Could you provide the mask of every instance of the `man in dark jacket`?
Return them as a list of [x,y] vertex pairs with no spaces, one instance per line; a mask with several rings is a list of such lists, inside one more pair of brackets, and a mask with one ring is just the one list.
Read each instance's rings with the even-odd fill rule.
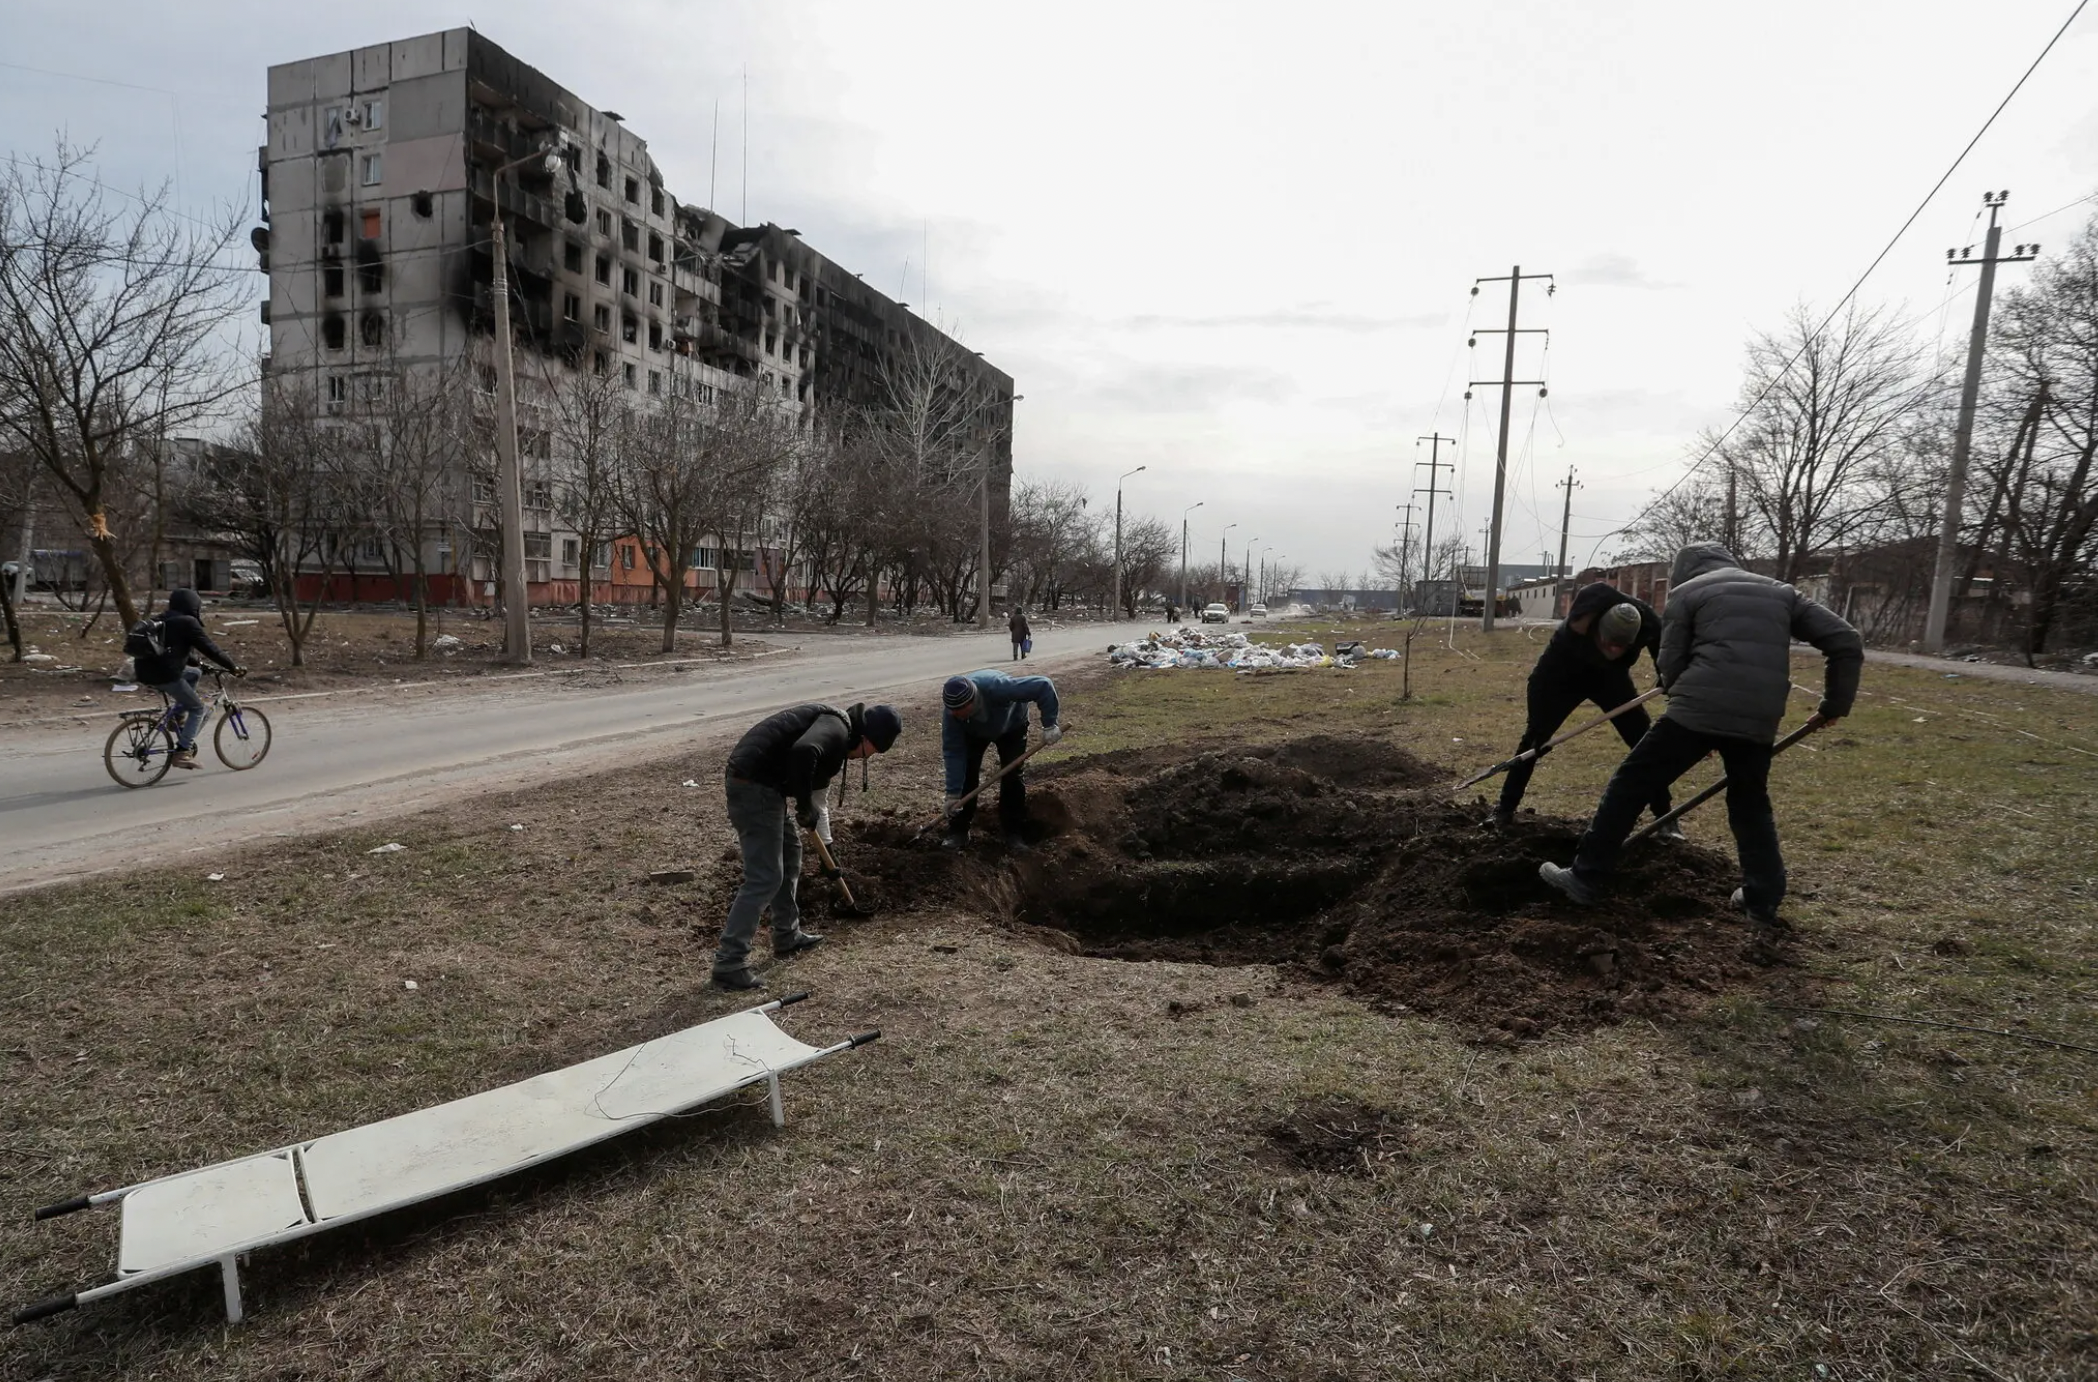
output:
[[1727,776],[1728,814],[1744,878],[1732,899],[1760,928],[1775,925],[1787,880],[1767,786],[1772,747],[1791,689],[1791,644],[1796,638],[1811,644],[1825,655],[1824,696],[1808,724],[1818,729],[1849,714],[1857,692],[1863,658],[1861,637],[1846,621],[1780,581],[1748,572],[1718,543],[1699,543],[1681,549],[1673,565],[1657,663],[1669,708],[1613,775],[1569,870],[1547,862],[1539,868],[1542,879],[1577,903],[1592,903],[1643,803],[1711,752],[1719,753]]
[[890,705],[852,706],[846,711],[813,702],[778,712],[749,729],[731,752],[725,768],[728,819],[738,835],[745,878],[730,907],[712,969],[712,983],[721,988],[744,991],[762,986],[749,967],[748,954],[764,910],[771,907],[774,958],[782,958],[820,943],[824,937],[802,929],[797,899],[803,849],[797,827],[814,832],[827,846],[831,839],[827,807],[820,800],[827,786],[848,760],[888,751],[901,731],[900,717]]
[[[1045,747],[1060,741],[1059,704],[1053,681],[1041,676],[1013,678],[991,668],[948,679],[943,689],[942,749],[945,770],[946,826],[943,847],[963,849],[978,803],[972,796],[965,807],[961,799],[977,790],[985,748],[996,746],[1001,771],[1025,753],[1029,726],[1028,703],[1038,705]],[[1025,850],[1026,803],[1022,769],[1015,769],[999,780],[999,814],[1008,849]]]
[[[1543,746],[1585,700],[1608,712],[1638,697],[1629,672],[1643,650],[1658,659],[1661,621],[1648,605],[1600,581],[1584,587],[1574,596],[1566,619],[1556,629],[1530,675],[1527,687],[1528,720],[1517,754]],[[1538,759],[1522,761],[1508,771],[1493,820],[1499,827],[1512,824]],[[1642,705],[1610,721],[1628,749],[1636,747],[1650,728],[1650,719]],[[1648,803],[1658,818],[1670,811],[1670,798],[1664,786]],[[1673,824],[1662,832],[1666,838],[1681,840],[1681,829]]]
[[201,669],[191,666],[193,655],[199,652],[236,676],[245,674],[212,640],[200,620],[201,601],[195,589],[181,588],[170,591],[165,611],[159,618],[161,653],[134,656],[135,679],[166,694],[184,713],[177,726],[177,746],[168,763],[173,767],[193,769],[197,766],[195,740],[208,711],[196,688]]

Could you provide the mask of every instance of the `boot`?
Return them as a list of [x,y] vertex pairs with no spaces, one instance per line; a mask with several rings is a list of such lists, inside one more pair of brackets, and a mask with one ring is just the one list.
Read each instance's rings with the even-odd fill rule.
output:
[[761,989],[764,984],[746,967],[730,970],[714,970],[710,977],[711,984],[714,988],[730,991],[749,991]]
[[821,935],[797,929],[792,935],[784,938],[775,936],[773,943],[773,952],[775,959],[784,959],[792,955],[812,948],[822,943],[825,938]]
[[186,748],[178,747],[169,754],[169,767],[193,770],[197,768],[197,750],[193,746]]
[[949,826],[941,840],[941,849],[953,852],[960,852],[966,849],[968,842],[968,832],[965,828]]
[[1759,911],[1750,909],[1745,902],[1745,890],[1737,887],[1730,897],[1729,902],[1734,909],[1743,913],[1757,927],[1769,929],[1779,928],[1781,924],[1775,911]]
[[1545,883],[1577,905],[1591,905],[1597,900],[1595,890],[1577,877],[1573,869],[1546,862],[1540,865],[1539,876]]
[[1660,826],[1654,833],[1654,838],[1661,841],[1671,843],[1684,843],[1688,841],[1679,819]]

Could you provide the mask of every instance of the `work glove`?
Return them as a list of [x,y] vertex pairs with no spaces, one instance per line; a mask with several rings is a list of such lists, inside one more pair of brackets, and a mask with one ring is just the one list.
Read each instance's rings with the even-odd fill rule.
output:
[[945,798],[944,814],[951,819],[962,811],[963,794],[949,794]]
[[1042,737],[1042,744],[1044,748],[1056,745],[1064,735],[1060,725],[1052,725],[1043,726]]
[[813,829],[819,840],[828,848],[833,842],[828,804],[817,807]]
[[821,813],[812,801],[804,800],[797,803],[796,810],[796,819],[803,830],[817,830]]

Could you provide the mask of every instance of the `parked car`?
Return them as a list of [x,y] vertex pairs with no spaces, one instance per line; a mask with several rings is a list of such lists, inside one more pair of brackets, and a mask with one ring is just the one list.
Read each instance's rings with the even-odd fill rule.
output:
[[1254,617],[1267,617],[1268,610],[1265,604],[1256,604],[1250,609],[1250,614]]
[[1228,623],[1230,619],[1229,609],[1223,603],[1211,603],[1204,608],[1201,617],[1201,623]]

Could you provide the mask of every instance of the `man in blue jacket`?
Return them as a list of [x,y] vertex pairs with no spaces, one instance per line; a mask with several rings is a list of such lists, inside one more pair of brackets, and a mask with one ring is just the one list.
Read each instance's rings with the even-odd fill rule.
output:
[[[965,847],[977,804],[972,796],[965,806],[961,800],[979,787],[984,749],[995,744],[1001,770],[1025,754],[1029,727],[1027,704],[1038,705],[1045,747],[1060,741],[1059,704],[1053,681],[1043,676],[1014,677],[988,669],[950,678],[943,688],[942,748],[945,768],[946,830],[942,846],[957,850]],[[1025,850],[1024,828],[1026,820],[1024,769],[1016,769],[999,780],[999,815],[1007,846],[1014,850]]]
[[1713,751],[1720,755],[1726,772],[1728,815],[1744,879],[1731,900],[1762,930],[1776,926],[1787,879],[1767,785],[1772,749],[1791,689],[1791,645],[1797,638],[1825,655],[1824,695],[1808,724],[1818,729],[1851,713],[1864,661],[1860,634],[1847,622],[1785,583],[1746,571],[1719,543],[1695,543],[1680,550],[1673,565],[1657,665],[1669,707],[1614,773],[1569,869],[1548,862],[1540,866],[1542,880],[1578,904],[1594,903],[1643,804]]
[[[1630,673],[1642,650],[1659,659],[1661,620],[1649,606],[1603,582],[1583,586],[1573,599],[1566,619],[1558,626],[1527,680],[1527,728],[1517,748],[1518,755],[1541,747],[1555,735],[1566,719],[1586,700],[1604,711],[1614,710],[1638,697]],[[1492,821],[1502,827],[1511,825],[1540,756],[1510,768]],[[1650,728],[1650,718],[1641,705],[1610,721],[1628,749],[1636,747]],[[1665,816],[1672,806],[1665,786],[1649,802],[1656,817]],[[1681,828],[1673,823],[1661,832],[1664,839],[1682,840]]]

